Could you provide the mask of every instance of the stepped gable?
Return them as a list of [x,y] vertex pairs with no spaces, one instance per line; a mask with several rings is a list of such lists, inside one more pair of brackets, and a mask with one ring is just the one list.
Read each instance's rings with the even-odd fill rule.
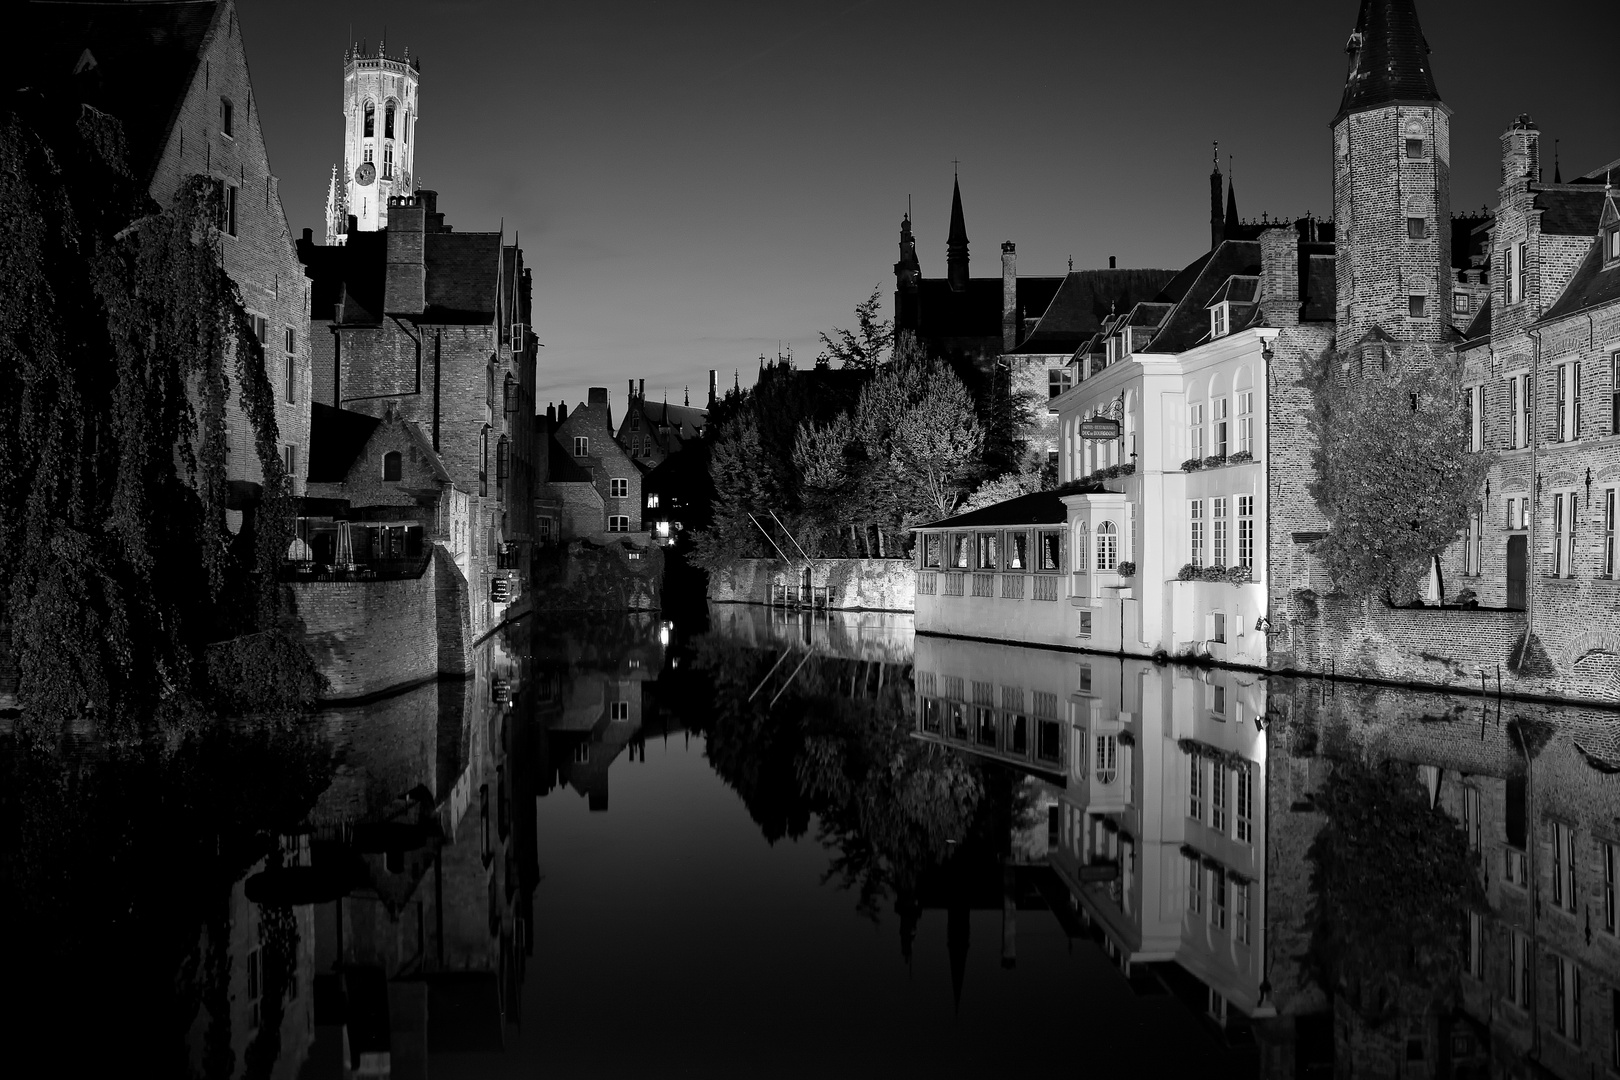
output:
[[1441,102],[1429,63],[1429,47],[1423,34],[1413,0],[1363,0],[1354,32],[1345,47],[1351,58],[1343,96],[1334,123],[1347,114],[1394,103]]
[[27,4],[22,15],[23,27],[9,61],[15,65],[11,83],[51,92],[59,87],[119,120],[123,126],[131,174],[148,185],[190,88],[220,4],[201,0],[182,2],[102,3],[60,2]]

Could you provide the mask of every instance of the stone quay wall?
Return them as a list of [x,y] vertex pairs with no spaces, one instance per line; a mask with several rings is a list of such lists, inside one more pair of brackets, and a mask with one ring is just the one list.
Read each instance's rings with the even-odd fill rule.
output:
[[[915,612],[915,565],[910,559],[819,559],[810,561],[811,583],[814,588],[827,590],[827,605],[830,609]],[[803,569],[778,560],[762,559],[740,559],[710,574],[708,597],[712,602],[769,604],[772,584],[803,585]]]
[[574,539],[565,544],[537,549],[533,562],[534,572],[532,591],[535,609],[581,611],[655,611],[662,607],[663,550],[656,545],[621,540],[602,545],[586,539]]
[[467,583],[446,551],[437,544],[420,577],[400,580],[289,583],[295,613],[302,626],[302,642],[329,683],[328,698],[335,700],[365,696],[440,675],[463,675],[470,669],[471,618]]

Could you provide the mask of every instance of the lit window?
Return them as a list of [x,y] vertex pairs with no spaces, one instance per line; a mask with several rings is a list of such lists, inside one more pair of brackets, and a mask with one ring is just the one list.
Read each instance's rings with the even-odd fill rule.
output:
[[583,457],[588,455],[589,451],[589,441],[588,437],[580,436],[573,437],[573,456],[578,457]]
[[656,493],[648,496],[647,503],[647,507],[650,509],[655,509],[660,506],[659,497]]
[[629,487],[627,478],[612,478],[610,481],[610,495],[614,498],[629,498]]
[[999,533],[979,533],[977,537],[977,549],[976,568],[982,570],[996,570],[999,563]]

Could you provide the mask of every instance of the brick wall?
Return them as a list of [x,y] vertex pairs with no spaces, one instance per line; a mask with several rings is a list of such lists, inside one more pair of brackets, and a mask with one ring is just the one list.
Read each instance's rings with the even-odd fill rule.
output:
[[[151,194],[166,207],[189,175],[208,175],[235,188],[237,202],[236,235],[220,234],[224,268],[239,289],[246,311],[266,319],[265,370],[274,392],[279,445],[296,447],[295,492],[300,493],[309,444],[310,356],[307,317],[310,286],[303,273],[268,160],[234,5],[222,5],[199,59],[198,69],[176,116],[170,140],[161,153],[151,183]],[[225,415],[230,449],[228,477],[259,482],[262,478],[251,429],[233,394]],[[292,400],[288,400],[284,347],[286,330],[293,331]],[[232,135],[222,133],[222,98],[232,103]]]
[[296,582],[288,585],[305,646],[330,683],[329,698],[338,699],[367,695],[440,674],[466,673],[473,626],[466,584],[447,551],[437,544],[424,574],[414,579],[365,582]]
[[[572,535],[591,539],[608,540],[619,534],[608,534],[608,519],[618,514],[629,518],[629,533],[642,533],[643,474],[616,439],[607,391],[602,388],[592,388],[590,401],[572,411],[558,426],[556,440],[566,452],[573,452],[576,437],[588,438],[588,454],[574,457],[576,463],[590,470],[601,504],[599,524],[594,533],[588,529],[588,500],[564,493],[562,497],[569,510],[578,512],[572,523]],[[626,496],[613,496],[613,479],[625,480]],[[565,533],[571,525],[564,523]],[[574,485],[558,485],[565,489]]]
[[1524,633],[1524,614],[1510,611],[1445,609],[1391,609],[1376,601],[1364,608],[1361,602],[1325,595],[1315,600],[1316,613],[1296,602],[1293,616],[1271,639],[1272,667],[1320,671],[1334,670],[1339,676],[1375,678],[1478,689],[1479,669],[1488,671],[1493,690],[1497,665],[1502,665],[1505,690],[1515,679],[1507,669],[1509,656]]

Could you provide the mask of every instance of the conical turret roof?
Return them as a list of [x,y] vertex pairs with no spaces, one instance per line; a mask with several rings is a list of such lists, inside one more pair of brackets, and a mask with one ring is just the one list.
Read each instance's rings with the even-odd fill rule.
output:
[[1421,29],[1414,0],[1362,0],[1356,27],[1346,47],[1351,59],[1343,98],[1335,121],[1346,114],[1397,102],[1441,101],[1429,63],[1429,48]]
[[960,192],[959,179],[953,183],[953,197],[949,230],[947,245],[961,245],[965,247],[968,242],[965,226],[965,221]]

